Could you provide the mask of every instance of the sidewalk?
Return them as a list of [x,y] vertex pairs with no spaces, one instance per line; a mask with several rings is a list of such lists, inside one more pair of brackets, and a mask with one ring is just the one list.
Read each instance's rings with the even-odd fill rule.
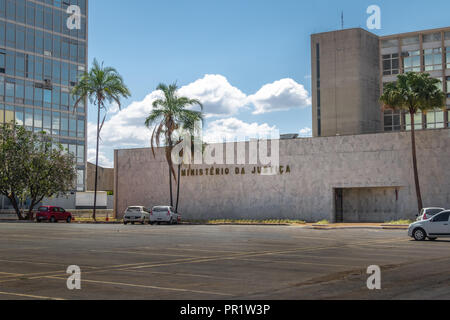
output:
[[307,224],[306,227],[310,229],[323,230],[328,230],[349,229],[375,229],[398,230],[407,230],[409,227],[409,225],[400,225],[380,223],[337,223],[333,224]]

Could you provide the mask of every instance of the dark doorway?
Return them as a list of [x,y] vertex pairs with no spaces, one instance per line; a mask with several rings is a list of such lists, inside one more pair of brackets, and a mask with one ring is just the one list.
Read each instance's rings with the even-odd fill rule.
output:
[[335,215],[336,223],[342,223],[344,222],[343,211],[343,189],[335,189]]

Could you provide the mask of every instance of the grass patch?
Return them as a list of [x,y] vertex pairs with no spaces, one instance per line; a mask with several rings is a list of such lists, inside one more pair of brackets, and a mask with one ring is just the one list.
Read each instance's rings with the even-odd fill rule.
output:
[[385,223],[385,224],[392,225],[409,225],[413,223],[415,221],[411,220],[398,220],[396,221],[390,221]]
[[278,225],[283,225],[287,224],[298,225],[303,225],[307,222],[299,220],[279,219],[254,220],[250,219],[217,219],[213,220],[188,220],[185,222],[215,225],[222,224],[237,224],[246,225],[257,224]]
[[322,220],[316,223],[318,225],[327,225],[331,223],[327,220]]

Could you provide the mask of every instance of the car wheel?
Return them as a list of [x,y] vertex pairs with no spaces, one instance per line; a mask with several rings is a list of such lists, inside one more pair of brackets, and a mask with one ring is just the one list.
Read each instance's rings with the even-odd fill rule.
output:
[[40,219],[36,219],[37,224],[38,223],[41,223],[41,220]]
[[131,222],[132,225],[136,224],[134,223],[136,222]]
[[53,215],[50,219],[51,224],[52,223],[56,223],[57,222],[55,217]]
[[66,222],[70,224],[72,220],[71,216],[70,218],[69,216],[66,221]]
[[127,225],[128,223],[129,222],[125,222],[124,220],[124,225]]
[[435,241],[438,239],[435,237],[429,237],[428,239],[431,241]]
[[424,230],[420,228],[419,228],[415,230],[413,234],[415,240],[418,241],[424,241],[426,238],[426,234]]

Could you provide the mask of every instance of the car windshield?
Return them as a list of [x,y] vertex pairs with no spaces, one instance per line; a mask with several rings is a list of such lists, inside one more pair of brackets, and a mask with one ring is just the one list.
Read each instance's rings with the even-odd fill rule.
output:
[[153,212],[161,212],[168,211],[168,207],[154,207],[153,210]]
[[37,210],[40,212],[47,212],[48,211],[48,207],[41,207]]
[[141,208],[139,207],[129,207],[127,210],[127,211],[132,212],[138,211],[139,213],[141,210]]
[[442,209],[428,209],[426,213],[430,215],[435,215],[443,211]]

